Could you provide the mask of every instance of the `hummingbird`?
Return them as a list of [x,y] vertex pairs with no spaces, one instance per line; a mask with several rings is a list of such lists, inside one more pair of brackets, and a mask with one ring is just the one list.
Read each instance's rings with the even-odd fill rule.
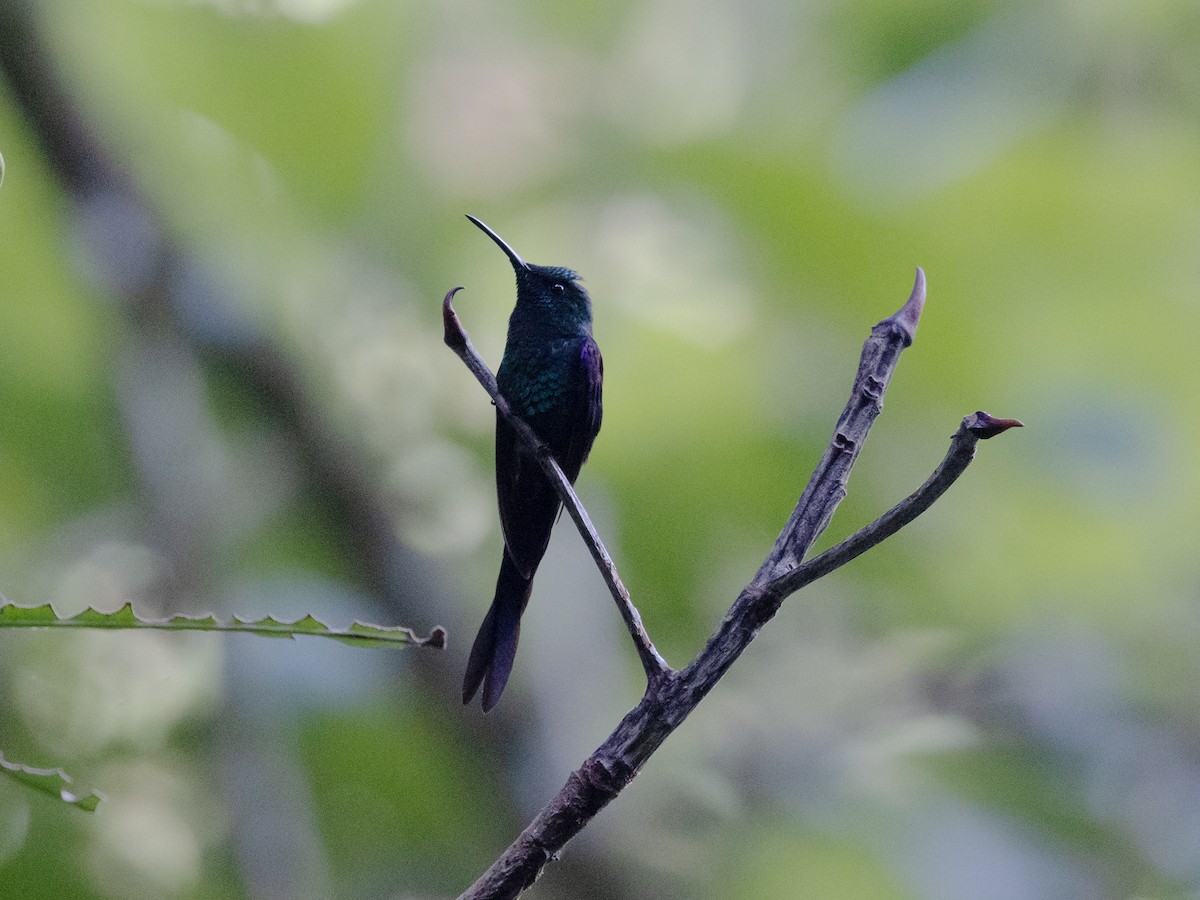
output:
[[[569,481],[574,483],[601,427],[603,364],[601,354],[592,334],[592,302],[577,273],[567,268],[528,264],[486,224],[469,214],[468,219],[490,237],[507,256],[516,274],[517,301],[509,320],[506,345],[497,374],[497,387],[513,412],[525,421],[550,450]],[[533,452],[519,439],[513,427],[497,412],[495,454],[498,505],[505,545],[494,598],[473,644],[464,679],[463,702],[469,704],[482,684],[482,708],[486,713],[497,704],[511,672],[517,647],[521,618],[531,594],[533,577],[546,549],[562,503]]]

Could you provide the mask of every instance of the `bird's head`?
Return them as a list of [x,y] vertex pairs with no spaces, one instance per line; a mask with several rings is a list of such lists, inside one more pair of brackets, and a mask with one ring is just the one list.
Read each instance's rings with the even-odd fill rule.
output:
[[540,266],[525,262],[510,245],[479,219],[469,215],[469,219],[495,242],[507,256],[514,269],[517,285],[517,304],[514,314],[571,331],[590,327],[592,315],[590,298],[580,281],[580,276],[571,269],[554,266]]

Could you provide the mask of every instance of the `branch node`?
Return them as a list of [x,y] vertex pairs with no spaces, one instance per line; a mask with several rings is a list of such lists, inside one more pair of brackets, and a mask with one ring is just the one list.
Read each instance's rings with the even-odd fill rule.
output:
[[614,796],[624,787],[628,780],[628,776],[613,770],[601,758],[588,758],[578,771],[580,778],[593,790],[605,795]]

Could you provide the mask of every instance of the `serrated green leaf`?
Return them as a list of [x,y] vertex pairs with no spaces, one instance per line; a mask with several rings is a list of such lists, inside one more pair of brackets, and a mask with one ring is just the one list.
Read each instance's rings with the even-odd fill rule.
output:
[[269,616],[255,620],[234,616],[229,622],[223,622],[210,615],[192,617],[183,615],[162,619],[140,617],[129,602],[117,610],[105,612],[90,608],[72,616],[62,616],[49,604],[26,606],[11,604],[0,605],[0,627],[32,627],[114,629],[144,629],[170,631],[208,631],[226,633],[246,633],[269,637],[295,638],[299,636],[327,637],[355,646],[372,647],[388,647],[409,646],[442,649],[445,643],[445,629],[435,628],[428,637],[419,637],[409,628],[398,626],[382,626],[355,621],[347,629],[332,628],[309,614],[291,623]]
[[74,787],[73,779],[61,769],[43,769],[9,761],[0,752],[0,770],[16,780],[40,792],[54,797],[87,812],[93,812],[104,798],[99,792],[93,791],[79,793]]

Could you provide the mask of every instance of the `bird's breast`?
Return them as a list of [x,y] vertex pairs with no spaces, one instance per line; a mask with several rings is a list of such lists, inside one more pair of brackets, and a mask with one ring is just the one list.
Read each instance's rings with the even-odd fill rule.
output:
[[497,375],[499,389],[515,411],[524,418],[535,419],[559,412],[568,413],[571,398],[574,393],[571,388],[578,366],[579,349],[582,339],[576,338],[525,344],[509,343]]

